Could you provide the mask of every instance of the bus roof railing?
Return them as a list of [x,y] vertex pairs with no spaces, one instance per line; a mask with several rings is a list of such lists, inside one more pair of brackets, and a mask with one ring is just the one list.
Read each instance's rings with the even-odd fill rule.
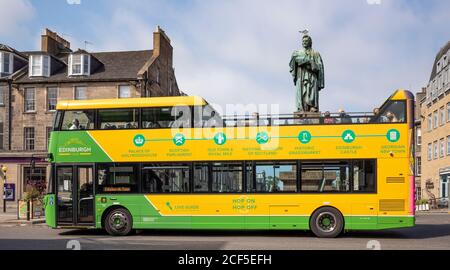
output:
[[[224,127],[234,127],[257,126],[275,126],[298,125],[315,125],[338,124],[363,124],[386,123],[390,123],[378,115],[376,115],[372,112],[353,112],[349,113],[304,113],[284,114],[246,115],[232,115],[220,116]],[[398,123],[404,123],[404,119],[399,119]]]

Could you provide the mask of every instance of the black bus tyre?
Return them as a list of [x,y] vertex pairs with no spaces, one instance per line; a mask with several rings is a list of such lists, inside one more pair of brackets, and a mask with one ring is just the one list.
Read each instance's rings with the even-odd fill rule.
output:
[[332,207],[324,207],[315,211],[311,217],[310,222],[310,229],[317,237],[322,238],[334,238],[341,234],[344,228],[344,220],[342,214],[336,209]]
[[131,215],[127,209],[121,208],[117,208],[108,212],[105,218],[104,223],[104,227],[108,234],[115,236],[125,236],[130,234],[132,230],[132,219]]

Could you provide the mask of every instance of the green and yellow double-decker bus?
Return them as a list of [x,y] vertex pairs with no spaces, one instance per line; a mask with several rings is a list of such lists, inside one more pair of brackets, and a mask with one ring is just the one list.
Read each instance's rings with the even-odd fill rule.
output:
[[112,235],[126,235],[136,229],[305,230],[310,230],[319,237],[335,237],[345,230],[375,230],[415,226],[413,151],[414,97],[409,91],[398,90],[382,105],[377,113],[358,113],[290,115],[255,115],[244,117],[222,117],[203,98],[186,96],[153,98],[63,101],[58,103],[50,145],[49,159],[53,165],[49,194],[45,198],[46,223],[53,228],[102,228]]

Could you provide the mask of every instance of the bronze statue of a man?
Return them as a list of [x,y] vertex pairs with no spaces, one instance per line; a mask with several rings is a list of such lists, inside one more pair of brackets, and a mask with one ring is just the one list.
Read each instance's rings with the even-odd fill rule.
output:
[[292,56],[290,63],[290,71],[293,77],[296,88],[296,104],[299,112],[318,112],[319,108],[319,91],[324,88],[324,66],[320,54],[312,49],[312,40],[310,36],[306,34],[303,37],[302,41],[303,49],[295,51]]

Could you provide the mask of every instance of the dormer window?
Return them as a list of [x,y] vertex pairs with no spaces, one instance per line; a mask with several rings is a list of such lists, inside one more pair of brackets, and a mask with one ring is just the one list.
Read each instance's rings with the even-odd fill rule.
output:
[[9,74],[11,74],[13,71],[13,56],[11,53],[1,52],[0,53],[0,73]]
[[69,56],[69,76],[86,75],[90,75],[90,55],[86,54],[73,54]]
[[29,70],[30,70],[29,74],[31,77],[35,77],[39,76],[48,77],[50,76],[50,56],[46,55],[32,55],[30,56],[29,65]]

